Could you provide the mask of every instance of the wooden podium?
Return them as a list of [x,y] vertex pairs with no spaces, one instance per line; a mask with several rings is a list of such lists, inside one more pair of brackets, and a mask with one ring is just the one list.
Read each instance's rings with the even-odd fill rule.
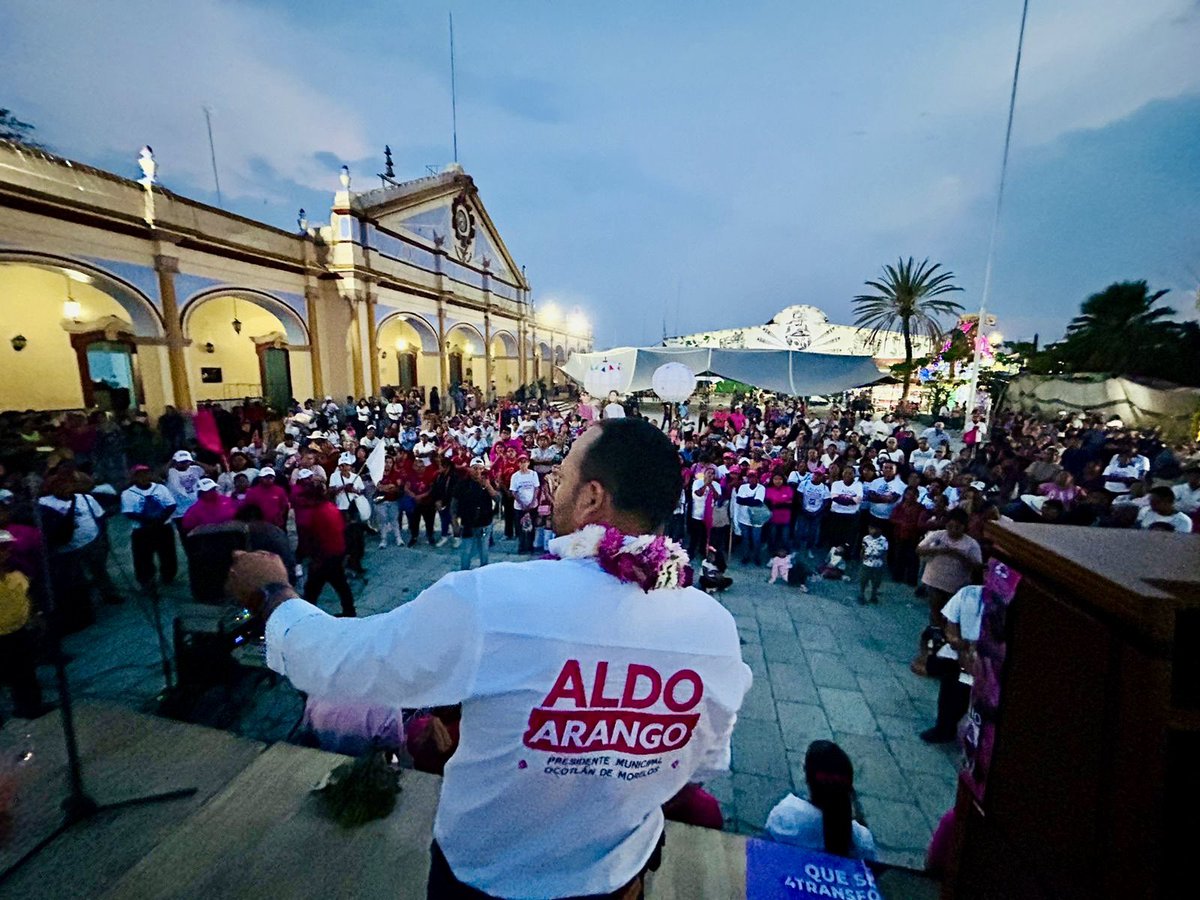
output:
[[1168,896],[1176,886],[1196,882],[1194,852],[1200,812],[1200,535],[1031,524],[1003,524],[988,527],[997,558],[1022,575],[1004,624],[1007,643],[992,755],[983,798],[978,798],[961,776],[957,807],[957,862],[944,885],[944,897],[956,900],[1070,898],[1144,898]]

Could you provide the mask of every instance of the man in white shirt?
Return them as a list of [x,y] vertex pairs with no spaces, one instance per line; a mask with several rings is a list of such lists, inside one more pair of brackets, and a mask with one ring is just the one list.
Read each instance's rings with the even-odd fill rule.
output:
[[615,391],[609,391],[608,402],[603,411],[603,419],[625,418],[625,410],[619,400],[619,394]]
[[[881,461],[888,460],[895,463],[898,468],[903,465],[905,461],[905,454],[903,450],[898,447],[897,438],[888,436],[886,439],[884,448],[879,451],[877,459]],[[929,457],[932,458],[932,452]]]
[[927,465],[935,459],[935,449],[929,446],[929,442],[926,437],[922,436],[918,438],[918,446],[910,454],[909,461],[912,471],[919,473],[923,473]]
[[42,528],[47,542],[54,554],[50,563],[51,574],[59,616],[65,631],[77,631],[95,621],[91,603],[91,589],[95,588],[107,603],[119,603],[123,600],[107,572],[108,542],[100,522],[104,514],[102,507],[90,494],[76,492],[74,475],[61,475],[47,479],[46,487],[52,492],[38,500],[42,515]]
[[337,620],[294,596],[281,563],[269,554],[237,554],[229,582],[234,595],[265,615],[269,665],[311,695],[394,708],[462,704],[460,744],[445,769],[434,833],[428,896],[453,896],[465,885],[496,897],[562,897],[627,892],[634,897],[663,832],[661,805],[687,783],[728,767],[735,714],[751,681],[731,614],[695,587],[646,590],[601,568],[595,555],[595,530],[582,527],[605,522],[627,536],[656,531],[670,517],[680,486],[677,455],[668,438],[643,419],[605,422],[584,432],[564,462],[553,514],[561,558],[492,566],[447,575],[414,600],[380,616]]
[[1142,529],[1170,530],[1179,533],[1192,533],[1193,523],[1188,515],[1176,509],[1175,496],[1171,488],[1164,486],[1159,486],[1149,490],[1149,504],[1138,512],[1137,525]]
[[184,514],[198,499],[198,486],[200,479],[206,477],[205,469],[196,463],[191,453],[186,450],[178,450],[172,457],[171,465],[167,472],[166,485],[175,501],[175,512],[172,520],[177,524]]
[[1128,494],[1131,484],[1144,478],[1148,471],[1148,464],[1143,466],[1144,457],[1134,457],[1127,447],[1113,456],[1103,473],[1105,480],[1104,489],[1114,495]]
[[1178,511],[1190,515],[1200,509],[1200,467],[1193,466],[1185,469],[1184,474],[1186,478],[1186,482],[1175,485],[1172,489],[1175,499],[1175,506]]
[[928,743],[948,743],[956,739],[958,722],[968,709],[973,678],[969,673],[973,665],[975,643],[979,640],[984,607],[983,588],[981,584],[968,584],[953,594],[941,610],[946,622],[946,642],[926,663],[927,674],[940,679],[936,724],[921,734],[921,739]]
[[152,480],[150,467],[136,464],[131,471],[132,484],[121,493],[121,513],[131,520],[131,553],[135,576],[141,585],[148,586],[156,576],[155,558],[158,560],[158,572],[164,585],[172,583],[177,575],[177,558],[174,532],[170,526],[175,507],[175,499],[164,485]]

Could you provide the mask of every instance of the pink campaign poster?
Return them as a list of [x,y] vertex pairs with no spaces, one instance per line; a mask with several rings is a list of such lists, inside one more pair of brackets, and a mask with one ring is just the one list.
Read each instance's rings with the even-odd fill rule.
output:
[[983,802],[995,738],[996,723],[1001,702],[1003,677],[1007,648],[1007,616],[1010,605],[1022,576],[1008,565],[994,559],[989,562],[984,583],[984,610],[976,656],[970,707],[962,736],[963,757],[962,770],[964,780],[979,802]]

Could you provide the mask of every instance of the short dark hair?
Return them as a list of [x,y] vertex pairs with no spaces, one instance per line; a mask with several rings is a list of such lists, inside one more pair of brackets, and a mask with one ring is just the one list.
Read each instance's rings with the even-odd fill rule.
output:
[[599,429],[599,436],[591,445],[581,464],[582,480],[599,482],[610,495],[616,510],[639,517],[652,532],[668,521],[678,504],[683,488],[681,471],[677,450],[665,434],[646,420],[631,418],[606,419],[591,427]]
[[947,522],[952,521],[958,522],[965,526],[968,524],[969,520],[968,514],[960,508],[955,508],[950,511],[947,517]]

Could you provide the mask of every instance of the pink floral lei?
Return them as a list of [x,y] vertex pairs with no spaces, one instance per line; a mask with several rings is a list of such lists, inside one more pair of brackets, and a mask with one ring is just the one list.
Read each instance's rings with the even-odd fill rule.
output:
[[661,535],[626,535],[614,527],[606,525],[588,525],[570,534],[553,539],[549,544],[547,559],[578,559],[595,558],[602,570],[624,582],[636,584],[645,591],[684,588],[693,584],[693,574],[686,551],[677,543]]

